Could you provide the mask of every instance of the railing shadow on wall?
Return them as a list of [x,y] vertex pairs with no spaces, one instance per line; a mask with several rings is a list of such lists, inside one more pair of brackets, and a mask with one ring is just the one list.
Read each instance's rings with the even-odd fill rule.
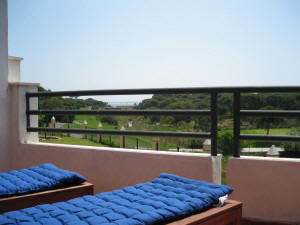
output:
[[[123,136],[141,136],[164,137],[207,138],[211,138],[211,155],[215,157],[218,153],[217,147],[218,117],[217,105],[218,107],[218,94],[223,93],[229,93],[233,94],[233,119],[234,123],[233,130],[234,143],[233,156],[240,157],[240,140],[276,141],[285,141],[300,142],[300,136],[272,135],[268,135],[240,134],[240,121],[242,116],[289,117],[295,118],[300,117],[300,111],[296,110],[241,110],[241,93],[300,93],[300,86],[278,86],[276,87],[210,87],[188,88],[168,88],[146,89],[130,89],[98,90],[68,91],[44,92],[26,92],[26,106],[27,132],[46,132],[92,134],[112,135]],[[119,95],[134,95],[157,94],[199,94],[202,93],[210,94],[210,109],[196,110],[113,110],[109,109],[99,110],[30,110],[30,98],[40,97],[67,96],[73,97],[84,96]],[[62,128],[54,128],[30,127],[30,115],[127,115],[136,116],[140,115],[147,116],[164,116],[168,115],[195,116],[210,116],[210,132],[167,132],[159,131],[117,130]]]

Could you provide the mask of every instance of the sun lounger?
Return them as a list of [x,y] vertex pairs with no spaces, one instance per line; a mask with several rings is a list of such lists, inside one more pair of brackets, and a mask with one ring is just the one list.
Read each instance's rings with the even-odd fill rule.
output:
[[7,173],[0,173],[0,213],[33,206],[40,204],[52,203],[60,201],[64,201],[85,195],[93,194],[93,185],[87,182],[85,178],[76,173],[58,168],[52,164],[44,164],[42,165],[20,170],[14,170]]
[[231,193],[233,190],[228,186],[212,184],[205,182],[192,180],[174,175],[166,174],[162,174],[151,182],[148,182],[124,188],[110,192],[101,193],[94,196],[89,195],[77,198],[64,202],[59,202],[52,204],[39,205],[34,207],[5,213],[0,215],[0,224],[51,224],[55,225],[64,224],[82,225],[91,224],[101,224],[105,225],[120,224],[124,225],[151,224],[170,224],[174,225],[191,224],[212,224],[221,225],[231,224],[238,225],[241,217],[241,203],[228,200],[222,208],[211,208],[218,203],[220,197]]

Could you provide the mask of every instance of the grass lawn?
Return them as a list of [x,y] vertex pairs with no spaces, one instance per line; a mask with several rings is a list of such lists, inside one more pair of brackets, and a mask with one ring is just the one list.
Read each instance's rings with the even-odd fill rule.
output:
[[[46,139],[40,139],[40,142],[49,143],[63,144],[78,145],[93,146],[102,147],[109,146],[110,142],[109,141],[109,136],[102,136],[102,143],[98,143],[98,136],[94,135],[88,135],[88,139],[83,139],[75,137],[62,137],[62,139],[56,139],[54,140],[50,139],[44,140]],[[152,141],[151,137],[142,137],[130,136],[126,136],[126,140],[125,142],[126,148],[135,149],[136,147],[136,139],[138,139],[139,148],[144,148],[151,149],[152,147]],[[120,136],[112,136],[112,146],[110,147],[120,147]],[[160,148],[164,149],[171,148],[176,148],[175,144],[165,142],[161,142],[160,144]]]
[[[273,128],[275,129],[270,129],[270,133],[268,134],[273,135],[288,135],[291,130],[291,128]],[[267,132],[266,130],[262,129],[249,129],[245,130],[241,130],[241,133],[244,134],[266,134]]]
[[[129,116],[113,116],[118,121],[119,125],[118,126],[114,126],[106,123],[102,123],[102,129],[111,129],[109,130],[121,129],[121,125],[126,125],[127,129],[132,130],[174,131],[194,131],[189,124],[170,125],[162,124],[152,124],[146,119],[142,117],[133,118]],[[96,146],[103,146],[120,147],[120,136],[111,136],[111,144],[109,140],[109,136],[102,136],[103,145],[97,143],[98,141],[98,135],[89,135],[89,139],[94,139],[94,141],[81,139],[77,138],[72,138],[61,140],[64,144],[68,144]],[[137,138],[138,140],[139,148],[143,148],[152,149],[152,137],[143,136],[139,137],[135,136],[126,136],[126,140],[125,142],[126,148],[134,149],[136,148]],[[87,121],[89,129],[98,129],[98,125],[100,121],[100,118],[93,115],[76,115],[75,120],[80,123]],[[162,138],[160,142],[160,150],[169,149],[176,149],[179,139],[173,138]],[[286,135],[290,133],[291,128],[278,128],[274,129],[270,129],[270,135]],[[263,129],[246,129],[241,131],[242,134],[266,134],[267,131]],[[83,125],[76,123],[72,123],[68,125],[64,125],[64,128],[70,127],[71,128],[83,128]],[[128,121],[132,118],[134,126],[131,128],[127,128]],[[186,147],[187,142],[185,141],[180,147]],[[59,143],[60,141],[56,140],[54,141],[52,140],[53,143]],[[259,143],[258,146],[264,145],[263,143]],[[87,110],[87,108],[82,108],[82,110]],[[257,147],[255,143],[254,147]],[[249,145],[247,141],[247,146]],[[222,130],[221,132],[226,131]],[[250,144],[253,142],[249,142]]]
[[75,118],[75,120],[80,122],[82,123],[86,120],[88,124],[88,128],[98,128],[99,121],[96,118],[96,116],[79,115],[78,115],[76,115]]
[[93,146],[101,147],[105,146],[105,145],[98,143],[96,143],[92,141],[85,139],[78,138],[72,137],[62,137],[62,139],[54,140],[49,139],[45,140],[46,139],[40,139],[40,142],[48,143],[65,144],[76,145]]
[[[136,149],[136,141],[138,138],[138,142],[139,148],[143,148],[150,149],[152,148],[152,137],[130,136],[125,136],[125,147],[128,148],[132,149]],[[162,141],[161,143],[160,141],[160,149],[165,149],[176,148],[176,144],[167,142],[166,141]],[[120,136],[111,136],[112,143],[112,147],[120,147]],[[109,136],[102,136],[102,140],[104,145],[108,146],[110,145],[109,138]],[[96,139],[96,137],[94,134],[94,139]]]
[[[88,135],[88,139],[84,139],[75,137],[62,137],[62,139],[53,140],[51,139],[40,139],[40,142],[49,143],[65,144],[76,145],[97,146],[100,147],[107,146],[105,147],[110,146],[109,136],[102,136],[102,143],[98,143],[99,139],[98,135]],[[126,148],[135,149],[136,149],[136,141],[138,138],[138,142],[139,148],[143,148],[150,149],[152,148],[152,139],[153,138],[149,137],[148,137],[126,136],[125,143]],[[176,144],[168,142],[164,141],[160,142],[160,148],[163,149],[176,148]],[[120,147],[120,136],[111,136],[111,139],[112,143],[111,147]]]
[[[141,147],[147,148],[151,148],[151,144],[150,139],[146,139],[142,137],[126,136],[125,139],[125,144],[126,148],[136,149],[136,140],[138,137],[139,148],[143,148]],[[120,136],[111,136],[112,146],[110,147],[120,147]],[[109,136],[102,136],[102,143],[106,145],[106,146],[110,146],[110,143]],[[96,139],[96,137],[94,134],[94,139]]]
[[62,127],[67,128],[73,128],[82,129],[83,127],[81,125],[72,123],[68,123],[70,124],[66,124]]
[[[139,148],[145,148],[152,149],[152,137],[148,137],[126,136],[125,144],[127,148],[136,149],[136,139],[138,139]],[[177,129],[170,127],[151,126],[143,120],[139,120],[134,122],[134,130],[163,130],[165,131]],[[95,116],[83,115],[76,115],[75,120],[82,123],[86,120],[88,124],[88,128],[93,129],[97,129],[100,121]],[[176,148],[176,143],[171,143],[167,141],[161,141],[160,144],[160,148],[163,149]],[[112,143],[112,147],[120,147],[120,136],[111,136]],[[117,116],[116,118],[119,122],[119,124],[127,124],[130,117],[122,116]],[[120,125],[117,127],[106,123],[102,123],[102,129],[108,129],[112,130],[116,129],[120,129]],[[68,124],[70,125],[64,125],[64,128],[79,128],[83,128],[83,126],[79,124],[73,123]],[[109,136],[102,136],[103,144],[107,146],[110,146]],[[89,139],[93,138],[96,140],[97,135],[89,135]],[[65,141],[67,145],[69,140],[72,145],[72,139],[70,139]],[[82,108],[82,110],[87,110],[86,108]],[[174,140],[171,141],[174,142]]]

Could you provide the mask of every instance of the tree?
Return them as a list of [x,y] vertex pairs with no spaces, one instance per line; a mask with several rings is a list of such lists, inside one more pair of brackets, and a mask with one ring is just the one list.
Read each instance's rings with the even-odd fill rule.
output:
[[118,125],[118,121],[114,118],[110,116],[102,116],[101,119],[102,124],[103,123],[107,123],[111,125],[117,126]]
[[220,132],[218,136],[218,149],[220,149],[224,155],[228,155],[232,154],[233,148],[233,135],[232,131],[226,131],[224,132]]
[[[260,128],[261,127],[267,131],[267,135],[269,135],[270,129],[271,128],[279,124],[282,120],[282,118],[276,118],[264,117],[260,117],[259,119],[258,117],[257,124]],[[265,106],[267,107],[263,107],[262,110],[272,110],[275,108],[271,106]]]
[[[97,109],[102,108],[108,106],[108,104],[104,102],[96,100],[91,98],[85,99],[72,98],[52,97],[39,97],[39,109],[59,110],[64,109],[72,110],[79,109],[85,107],[90,107],[93,109]],[[75,117],[74,115],[56,115],[55,116],[57,121],[65,123],[72,123]],[[47,125],[50,121],[51,117],[55,115],[43,115],[42,115],[40,116],[39,117],[39,124],[45,124]],[[50,88],[48,90],[42,87],[39,87],[38,90],[40,92],[51,92]]]
[[200,117],[196,119],[195,118],[194,129],[198,131],[199,131],[199,130],[207,132],[209,131],[210,127],[209,119],[206,117],[202,116]]

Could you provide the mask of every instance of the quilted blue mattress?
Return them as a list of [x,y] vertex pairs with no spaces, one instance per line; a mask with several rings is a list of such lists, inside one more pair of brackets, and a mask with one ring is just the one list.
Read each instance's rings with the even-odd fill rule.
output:
[[86,196],[59,203],[41,205],[34,207],[5,213],[0,216],[0,224],[37,225],[64,225],[68,224],[77,225],[92,225],[96,224],[111,225],[163,224],[204,210],[210,208],[214,204],[218,202],[218,198],[230,193],[234,190],[228,186],[212,184],[205,182],[192,180],[174,175],[166,174],[162,174],[151,182],[149,182],[124,188],[110,192],[101,193],[95,196]]
[[74,185],[83,183],[86,179],[80,175],[76,173],[69,171],[61,169],[52,164],[48,163],[42,165],[20,170],[14,170],[7,173],[0,173],[0,198],[9,196],[29,193],[46,190],[52,189],[69,185]]

